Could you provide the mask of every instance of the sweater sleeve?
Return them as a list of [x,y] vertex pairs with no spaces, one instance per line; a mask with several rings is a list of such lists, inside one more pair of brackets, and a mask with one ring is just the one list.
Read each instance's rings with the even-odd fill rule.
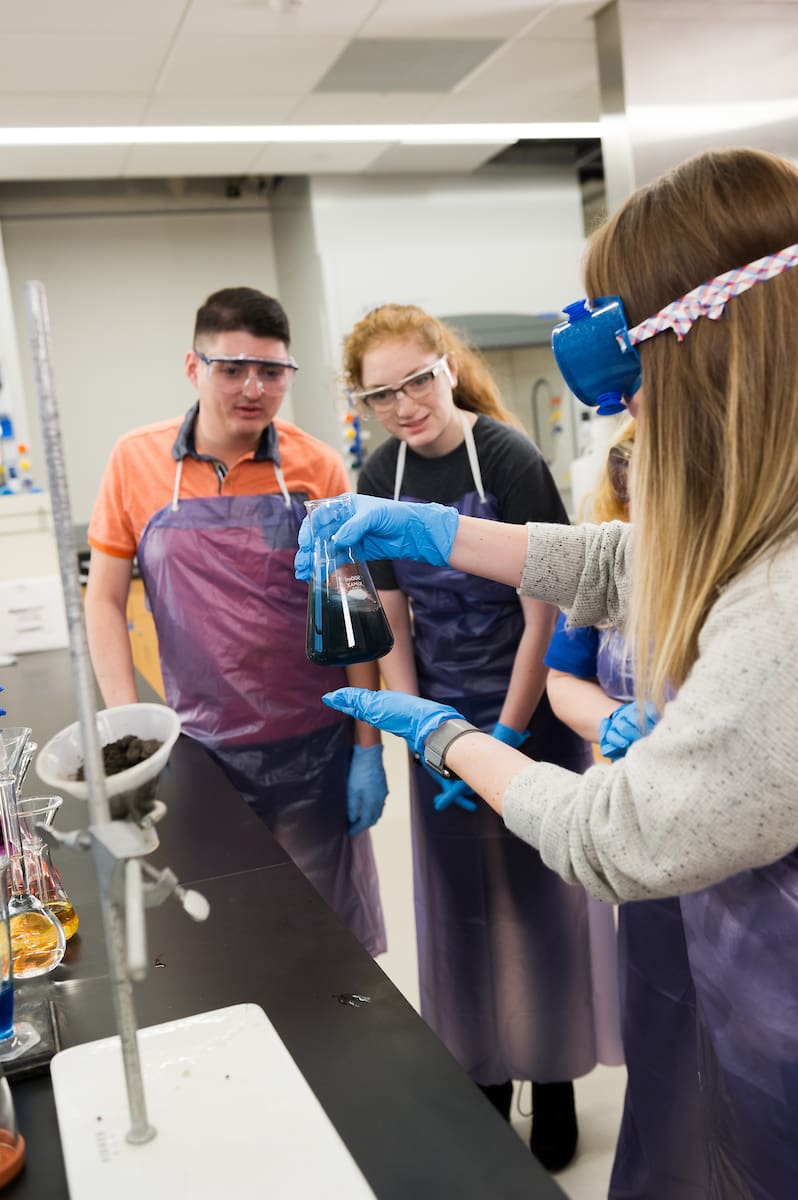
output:
[[571,526],[529,523],[526,561],[521,579],[520,594],[553,603],[567,614],[570,625],[596,625],[608,622],[623,629],[628,604],[631,580],[632,528],[625,522],[612,522],[602,525]]
[[624,759],[612,765],[594,765],[581,777],[549,764],[532,765],[515,777],[504,796],[504,820],[515,834],[539,848],[544,862],[570,882],[579,882],[601,899],[613,902],[687,893],[709,886],[736,873],[777,861],[798,845],[798,810],[795,781],[798,770],[795,729],[798,718],[798,624],[792,599],[798,586],[798,552],[780,562],[767,562],[750,569],[726,590],[710,613],[699,639],[699,656],[689,676],[651,734],[632,745]]

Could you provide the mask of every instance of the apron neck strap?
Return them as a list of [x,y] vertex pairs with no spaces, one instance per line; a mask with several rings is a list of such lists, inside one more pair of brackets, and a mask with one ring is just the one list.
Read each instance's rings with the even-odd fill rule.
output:
[[[464,411],[460,409],[460,416],[466,449],[474,485],[482,503],[485,503],[486,497],[472,427]],[[395,474],[393,499],[399,501],[406,463],[407,447],[406,441],[400,441]]]

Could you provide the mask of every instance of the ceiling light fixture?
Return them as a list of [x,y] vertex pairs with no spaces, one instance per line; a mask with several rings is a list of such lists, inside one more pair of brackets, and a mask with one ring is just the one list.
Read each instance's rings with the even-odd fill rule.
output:
[[600,137],[599,122],[548,122],[544,123],[508,123],[416,125],[310,125],[245,126],[108,126],[20,127],[0,128],[0,147],[106,146],[271,143],[293,144],[330,143],[344,144],[389,143],[414,145],[431,144],[507,144],[523,139],[586,139]]

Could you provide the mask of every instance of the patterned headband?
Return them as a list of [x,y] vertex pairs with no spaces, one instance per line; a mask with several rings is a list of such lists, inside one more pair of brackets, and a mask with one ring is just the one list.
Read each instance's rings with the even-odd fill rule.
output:
[[720,275],[700,285],[668,305],[627,332],[618,334],[617,339],[622,350],[648,339],[668,329],[675,331],[678,342],[682,340],[697,319],[704,315],[716,321],[724,314],[727,301],[761,282],[771,278],[798,264],[798,243]]

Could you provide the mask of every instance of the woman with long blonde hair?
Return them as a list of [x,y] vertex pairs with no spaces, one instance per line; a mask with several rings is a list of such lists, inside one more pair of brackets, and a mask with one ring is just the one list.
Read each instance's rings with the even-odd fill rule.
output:
[[[568,528],[487,524],[442,507],[366,503],[337,535],[367,557],[402,556],[443,563],[519,586],[522,594],[557,603],[577,625],[609,621],[632,635],[637,696],[662,708],[662,719],[617,762],[594,766],[582,776],[524,758],[462,722],[455,710],[405,697],[343,689],[327,698],[334,706],[406,736],[432,766],[462,777],[560,874],[612,902],[678,894],[696,997],[702,1114],[711,1198],[777,1200],[798,1195],[798,1023],[795,1019],[798,972],[798,687],[798,221],[798,166],[776,156],[747,148],[699,154],[634,194],[589,242],[585,267],[587,299],[570,306],[554,337],[555,354],[572,391],[604,412],[625,404],[636,416],[633,522]],[[297,568],[307,571],[304,530]]]
[[[618,906],[618,963],[624,1057],[627,1069],[627,1085],[615,1160],[608,1192],[609,1200],[688,1200],[706,1195],[708,1171],[697,1069],[696,1003],[679,900],[676,896],[624,902]],[[656,723],[657,713],[650,704],[642,710],[635,700],[634,676],[624,632],[611,626],[569,626],[561,614],[544,660],[549,669],[547,692],[554,714],[602,751],[608,760],[617,761]],[[632,417],[614,433],[597,486],[588,497],[591,521],[629,520],[632,495],[631,474],[636,425]]]

